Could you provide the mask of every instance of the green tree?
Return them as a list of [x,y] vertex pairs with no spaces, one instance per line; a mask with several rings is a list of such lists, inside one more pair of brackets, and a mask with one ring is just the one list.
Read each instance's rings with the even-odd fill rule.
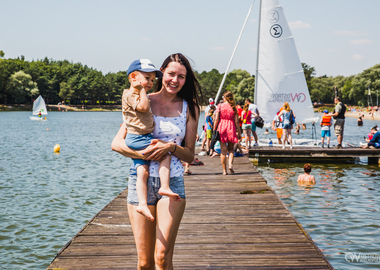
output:
[[15,101],[16,103],[20,103],[24,101],[26,96],[30,96],[31,97],[35,96],[39,94],[39,91],[37,87],[37,83],[36,83],[32,81],[32,77],[28,74],[27,74],[22,71],[19,71],[11,75],[8,86],[7,91],[10,94],[15,97]]
[[380,63],[370,68],[355,76],[352,81],[352,87],[349,95],[350,99],[356,100],[358,105],[363,106],[368,106],[368,87],[370,88],[370,92],[372,96],[376,95],[376,89],[380,89]]

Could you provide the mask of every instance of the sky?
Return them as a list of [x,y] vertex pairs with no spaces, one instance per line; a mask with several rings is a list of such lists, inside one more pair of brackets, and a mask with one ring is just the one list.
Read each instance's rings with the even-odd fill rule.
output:
[[[221,73],[225,72],[250,7],[253,2],[253,8],[235,55],[229,70],[242,69],[255,75],[259,0],[193,0],[189,1],[175,0],[148,0],[142,1],[132,0],[0,0],[0,50],[4,51],[6,59],[23,56],[29,61],[45,58],[78,62],[101,71],[105,74],[111,72],[126,71],[132,61],[142,58],[149,58],[158,68],[169,54],[180,52],[189,58],[194,70],[201,72],[216,69]],[[345,76],[356,75],[380,62],[380,40],[378,27],[379,21],[380,0],[280,0],[293,35],[301,62],[305,63],[315,68],[316,76]]]

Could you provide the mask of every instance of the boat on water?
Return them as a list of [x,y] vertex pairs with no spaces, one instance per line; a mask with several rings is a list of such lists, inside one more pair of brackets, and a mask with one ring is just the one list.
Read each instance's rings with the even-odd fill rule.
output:
[[46,115],[48,114],[47,111],[45,102],[41,95],[34,101],[33,105],[32,116],[30,116],[30,119],[36,121],[45,121],[47,120]]
[[288,102],[296,117],[296,122],[300,124],[305,123],[317,122],[319,118],[314,116],[314,111],[302,66],[299,58],[294,39],[289,26],[285,17],[283,9],[278,0],[260,0],[260,7],[257,57],[254,101],[258,108],[261,116],[264,120],[267,126],[270,126],[276,114],[283,105],[284,102]]
[[[320,119],[314,115],[314,111],[303,70],[298,54],[293,36],[284,14],[283,9],[278,0],[260,0],[259,24],[255,84],[254,103],[257,105],[259,112],[265,123],[263,127],[271,127],[274,119],[276,115],[282,107],[284,102],[288,102],[296,117],[296,122],[300,124],[305,123],[314,123]],[[308,139],[293,139],[293,146],[317,146],[321,147],[321,141],[316,138]],[[226,72],[226,76],[233,57],[252,8],[251,6]],[[268,145],[270,139],[259,139],[259,145]],[[215,99],[217,101],[225,79],[224,77]]]

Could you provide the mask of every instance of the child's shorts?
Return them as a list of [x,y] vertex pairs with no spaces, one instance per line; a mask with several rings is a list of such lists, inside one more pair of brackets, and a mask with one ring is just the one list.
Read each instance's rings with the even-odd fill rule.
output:
[[[151,133],[143,135],[127,133],[127,136],[125,140],[127,146],[133,150],[142,150],[149,146],[153,137]],[[141,159],[132,159],[133,162],[132,167],[136,169],[137,167],[141,165],[145,165],[149,166],[150,165],[150,161]]]
[[212,130],[211,129],[207,129],[206,131],[207,139],[212,139]]
[[321,130],[321,136],[322,138],[326,136],[329,137],[331,137],[331,133],[330,130]]
[[[157,205],[157,203],[161,198],[165,198],[167,196],[161,196],[158,192],[161,186],[160,177],[153,177],[149,176],[147,182],[147,205]],[[136,188],[136,184],[137,176],[135,170],[131,168],[128,183],[128,190],[127,203],[134,205],[138,205],[138,200]],[[169,186],[171,190],[179,195],[181,199],[186,199],[185,193],[185,189],[183,176],[179,176],[177,177],[171,177],[170,180]]]

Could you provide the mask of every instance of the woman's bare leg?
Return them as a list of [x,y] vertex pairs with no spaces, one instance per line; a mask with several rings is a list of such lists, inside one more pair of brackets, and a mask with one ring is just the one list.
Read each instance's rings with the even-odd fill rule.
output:
[[244,139],[245,142],[245,146],[248,150],[250,147],[250,145],[248,137],[248,129],[243,129]]
[[221,151],[221,162],[223,170],[223,174],[225,175],[228,174],[227,171],[227,157],[226,159],[227,151],[228,151],[226,143],[220,143]]
[[[249,127],[247,130],[248,145],[248,150],[251,146],[251,140],[252,132],[250,131],[252,131]],[[246,144],[247,146],[247,143]]]
[[181,199],[181,201],[173,201],[168,198],[164,198],[158,201],[157,208],[157,215],[156,219],[157,223],[156,235],[157,233],[156,248],[156,269],[164,270],[172,270],[173,268],[172,257],[173,259],[174,246],[180,223],[185,209],[186,201],[185,199]]
[[[131,223],[135,241],[138,257],[138,262],[137,269],[155,269],[155,261],[154,256],[156,236],[156,221],[150,221],[136,211],[137,206],[128,204],[128,210],[129,218]],[[156,214],[156,206],[149,206],[148,207],[155,218]]]
[[229,169],[231,173],[234,173],[233,167],[234,153],[234,144],[232,143],[228,143],[228,153],[229,153],[228,157],[228,161]]

